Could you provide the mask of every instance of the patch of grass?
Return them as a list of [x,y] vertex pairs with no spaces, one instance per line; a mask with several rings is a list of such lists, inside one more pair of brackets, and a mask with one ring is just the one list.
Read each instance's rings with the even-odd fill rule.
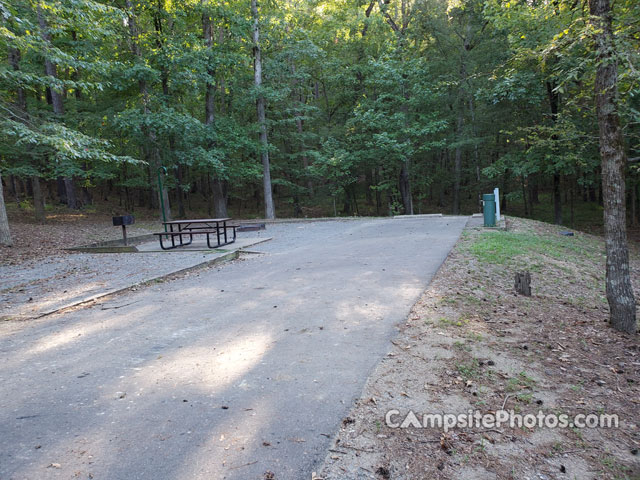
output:
[[538,241],[533,235],[520,233],[496,231],[494,232],[484,232],[478,235],[475,242],[469,245],[469,251],[479,259],[480,261],[493,264],[505,264],[515,257],[524,254],[529,250],[533,249]]
[[506,390],[510,392],[515,392],[524,389],[529,388],[533,388],[537,382],[524,371],[518,374],[517,376],[510,378],[507,382]]
[[463,363],[457,364],[456,368],[458,372],[464,379],[468,379],[476,377],[479,373],[479,363],[477,359],[472,359],[471,361]]
[[[519,257],[535,254],[547,256],[557,260],[565,260],[569,257],[584,257],[586,253],[602,248],[595,241],[590,238],[578,235],[573,237],[564,237],[553,231],[542,233],[534,232],[489,231],[478,234],[473,242],[466,246],[467,250],[481,261],[490,264],[509,264]],[[540,263],[529,265],[529,270],[541,271],[543,267]],[[560,265],[556,268],[566,269],[569,274],[571,269]]]
[[538,263],[534,263],[529,266],[529,271],[533,273],[539,273],[543,271],[544,270],[544,266],[542,264]]
[[616,479],[626,479],[630,478],[625,474],[630,470],[626,466],[619,462],[617,458],[608,452],[600,458],[600,463],[607,469],[614,473]]
[[449,319],[445,317],[440,317],[438,320],[438,324],[443,327],[457,326],[460,327],[464,325],[467,321],[464,319],[455,320]]
[[455,348],[466,351],[470,351],[471,349],[465,342],[461,341],[455,341],[453,345],[454,347]]
[[576,444],[580,446],[583,442],[583,438],[581,430],[575,427],[571,427],[570,429],[576,436],[579,440],[580,441]]
[[472,295],[459,295],[459,299],[463,302],[467,304],[474,305],[478,305],[483,303],[484,301],[483,299],[476,297]]
[[581,391],[585,382],[583,381],[585,380],[580,380],[577,385],[573,385],[569,387],[572,391],[577,392]]
[[483,336],[481,334],[473,332],[472,332],[467,335],[467,339],[471,341],[481,342],[483,340]]
[[518,395],[517,394],[516,398],[519,402],[527,404],[531,403],[533,397],[531,393],[522,393]]
[[474,452],[480,453],[484,453],[486,449],[485,443],[483,438],[481,438],[479,442],[479,443],[474,450]]
[[454,322],[451,320],[445,317],[440,317],[438,320],[438,324],[441,326],[445,327],[454,325]]

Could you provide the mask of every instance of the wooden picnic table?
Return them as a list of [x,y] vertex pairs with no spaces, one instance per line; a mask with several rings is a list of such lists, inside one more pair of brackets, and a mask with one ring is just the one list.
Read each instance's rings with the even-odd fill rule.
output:
[[[160,245],[163,250],[168,250],[192,244],[193,236],[199,234],[206,235],[208,248],[217,248],[235,242],[237,225],[230,225],[226,224],[233,219],[228,218],[198,219],[191,219],[173,220],[162,224],[169,227],[169,231],[162,232],[153,234],[159,236]],[[164,246],[162,237],[171,239],[171,246]],[[228,228],[232,230],[233,235],[230,240],[227,233]],[[213,244],[211,236],[215,234],[216,244]],[[188,236],[189,240],[186,241],[182,238]],[[179,243],[176,244],[175,238],[178,237]]]

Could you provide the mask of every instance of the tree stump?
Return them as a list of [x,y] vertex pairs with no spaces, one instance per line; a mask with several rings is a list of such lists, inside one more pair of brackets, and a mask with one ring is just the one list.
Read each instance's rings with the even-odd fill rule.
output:
[[517,293],[527,296],[531,296],[531,277],[529,271],[525,272],[520,272],[516,273],[515,278],[515,289]]

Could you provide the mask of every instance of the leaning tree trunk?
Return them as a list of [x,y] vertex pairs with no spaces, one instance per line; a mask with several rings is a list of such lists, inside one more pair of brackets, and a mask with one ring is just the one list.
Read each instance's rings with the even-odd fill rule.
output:
[[634,334],[637,328],[635,299],[630,277],[626,224],[625,177],[626,157],[617,109],[617,65],[612,27],[612,9],[609,0],[589,0],[591,20],[595,29],[594,37],[596,43],[598,63],[595,82],[596,106],[599,129],[600,150],[602,165],[602,182],[604,201],[604,216],[606,255],[606,290],[610,311],[610,321],[614,329]]
[[263,168],[263,181],[265,208],[265,218],[270,219],[275,219],[275,213],[273,201],[268,143],[265,108],[265,99],[261,91],[262,79],[262,71],[261,50],[259,40],[259,17],[257,0],[251,0],[251,9],[253,20],[253,44],[254,66],[254,81],[258,96],[256,101],[257,117],[260,131],[261,157]]
[[0,245],[8,246],[12,246],[12,241],[10,233],[4,198],[2,181],[1,174],[0,177]]

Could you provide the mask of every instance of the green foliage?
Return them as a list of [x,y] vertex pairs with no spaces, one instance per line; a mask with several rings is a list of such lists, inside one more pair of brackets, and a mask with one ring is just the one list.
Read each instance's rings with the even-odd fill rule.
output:
[[[555,174],[577,189],[589,189],[599,182],[599,156],[593,98],[595,58],[589,19],[572,0],[542,3],[507,0],[393,0],[383,3],[339,0],[262,4],[260,21],[264,82],[259,91],[254,87],[250,12],[247,2],[141,0],[130,4],[82,0],[0,1],[0,47],[15,60],[0,63],[0,169],[21,178],[70,176],[93,186],[108,180],[119,188],[147,190],[155,188],[154,169],[162,165],[168,168],[166,183],[182,196],[194,191],[209,195],[203,185],[213,178],[221,181],[230,198],[256,198],[262,175],[255,108],[258,94],[266,98],[270,156],[276,196],[285,205],[297,205],[304,196],[308,204],[329,205],[331,198],[345,201],[344,213],[403,213],[399,179],[401,170],[406,168],[416,209],[447,211],[458,187],[463,210],[475,210],[478,194],[500,185],[509,198],[524,198],[536,186],[544,187]],[[629,157],[640,157],[640,39],[637,33],[640,5],[632,0],[617,2],[614,21],[619,59],[620,105]],[[64,114],[53,114],[51,91],[63,96]],[[205,118],[205,102],[212,97],[213,120]],[[205,40],[203,18],[211,20],[211,40]],[[45,60],[56,65],[56,75],[44,75]],[[552,114],[550,99],[556,96],[558,113]],[[637,183],[636,162],[630,180]]]

